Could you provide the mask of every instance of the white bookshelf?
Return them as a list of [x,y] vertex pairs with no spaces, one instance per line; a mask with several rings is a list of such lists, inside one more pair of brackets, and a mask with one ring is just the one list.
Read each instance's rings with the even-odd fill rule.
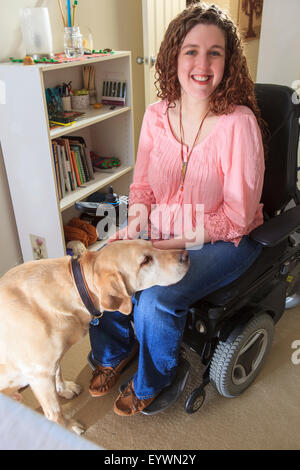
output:
[[[66,250],[63,229],[63,225],[68,213],[77,201],[85,199],[91,194],[118,180],[133,169],[134,161],[132,102],[131,52],[121,51],[107,56],[62,64],[39,64],[27,67],[22,64],[4,63],[0,64],[0,139],[24,262],[34,258],[30,234],[45,239],[47,255],[50,258],[65,256]],[[73,89],[82,88],[82,69],[86,64],[95,66],[95,79],[98,101],[100,101],[103,79],[125,79],[127,84],[126,106],[113,109],[105,105],[100,109],[89,108],[83,117],[71,126],[49,129],[45,92],[45,88],[53,87],[71,80]],[[86,183],[75,191],[67,193],[63,199],[59,200],[58,196],[52,150],[52,140],[65,135],[81,135],[90,149],[101,155],[119,157],[122,165],[111,172],[95,172],[95,179]]]

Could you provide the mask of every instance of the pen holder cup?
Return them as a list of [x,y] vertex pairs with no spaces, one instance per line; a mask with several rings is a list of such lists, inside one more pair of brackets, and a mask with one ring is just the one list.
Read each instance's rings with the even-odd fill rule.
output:
[[89,92],[89,103],[92,105],[96,103],[97,101],[97,94],[95,89],[90,89]]
[[71,101],[72,109],[75,110],[83,110],[88,108],[90,102],[89,101],[89,94],[85,94],[87,95],[72,95],[71,97]]
[[61,99],[62,103],[63,111],[70,111],[72,109],[71,102],[71,96],[65,96],[67,97],[62,97]]

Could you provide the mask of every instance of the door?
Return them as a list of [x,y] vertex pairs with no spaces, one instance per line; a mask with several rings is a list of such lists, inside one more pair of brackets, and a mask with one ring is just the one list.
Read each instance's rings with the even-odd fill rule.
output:
[[144,68],[145,94],[145,103],[146,107],[157,100],[156,89],[154,85],[155,79],[155,61],[162,40],[167,27],[171,20],[186,7],[186,0],[143,0],[143,30],[144,52],[144,58],[138,58],[138,63],[143,64]]

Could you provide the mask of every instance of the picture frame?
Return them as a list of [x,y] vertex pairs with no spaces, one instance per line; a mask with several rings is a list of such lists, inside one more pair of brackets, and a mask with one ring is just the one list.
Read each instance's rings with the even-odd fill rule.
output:
[[245,41],[256,40],[260,38],[261,25],[263,6],[263,0],[239,0],[238,11],[238,25],[240,32],[242,36]]

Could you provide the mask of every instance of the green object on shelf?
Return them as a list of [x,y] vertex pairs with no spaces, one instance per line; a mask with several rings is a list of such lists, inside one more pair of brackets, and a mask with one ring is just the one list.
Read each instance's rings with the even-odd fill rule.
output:
[[[46,57],[45,57],[38,59],[34,59],[34,63],[59,63],[59,61],[52,58],[50,59]],[[9,60],[14,63],[22,63],[25,61],[22,59],[16,59],[13,57],[9,57]]]
[[93,49],[92,52],[94,54],[106,54],[111,53],[109,54],[114,54],[114,51],[112,49],[108,48],[104,49],[101,49],[97,50]]
[[87,90],[83,88],[84,89],[74,90],[74,96],[78,96],[87,95],[89,94],[88,90]]
[[8,58],[13,62],[22,63],[23,61],[23,59],[16,59],[12,57]]

